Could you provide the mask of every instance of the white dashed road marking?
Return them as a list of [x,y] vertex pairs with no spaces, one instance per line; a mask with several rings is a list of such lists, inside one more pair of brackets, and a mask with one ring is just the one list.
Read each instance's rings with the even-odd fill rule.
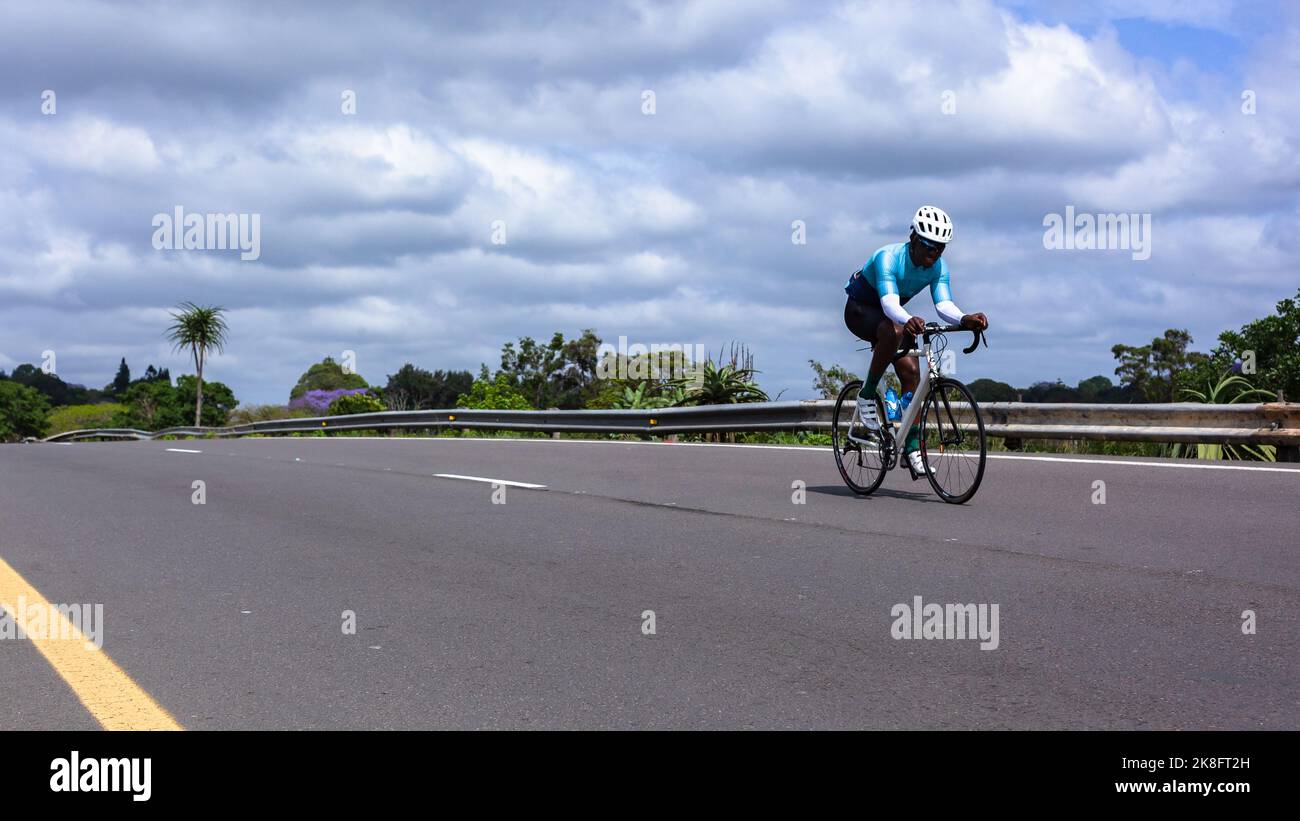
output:
[[488,478],[449,474],[434,474],[434,476],[441,478],[455,479],[487,483],[531,489],[544,489],[548,486],[541,484],[535,484]]

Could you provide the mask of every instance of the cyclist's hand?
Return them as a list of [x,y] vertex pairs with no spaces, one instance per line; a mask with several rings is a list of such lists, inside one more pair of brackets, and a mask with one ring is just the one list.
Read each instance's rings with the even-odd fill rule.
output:
[[925,330],[925,322],[923,318],[919,316],[912,316],[904,326],[904,330],[909,334],[915,336],[919,335]]
[[970,330],[978,330],[982,331],[988,329],[988,321],[986,317],[983,313],[973,313],[963,317],[961,321],[961,325]]

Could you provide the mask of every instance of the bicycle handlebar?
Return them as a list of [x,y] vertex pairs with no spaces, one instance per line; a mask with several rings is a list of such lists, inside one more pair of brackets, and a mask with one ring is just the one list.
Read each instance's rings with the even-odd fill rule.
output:
[[[922,335],[926,340],[934,336],[952,332],[958,332],[965,331],[973,334],[973,340],[969,347],[962,349],[965,354],[973,353],[978,347],[981,342],[987,347],[987,340],[983,330],[966,328],[960,325],[953,325],[943,326],[932,322],[925,325]],[[891,360],[895,362],[907,355],[907,349],[903,348]]]

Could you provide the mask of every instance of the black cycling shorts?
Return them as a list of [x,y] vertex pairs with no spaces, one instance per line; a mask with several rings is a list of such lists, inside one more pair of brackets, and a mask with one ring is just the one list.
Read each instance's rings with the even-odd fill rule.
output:
[[[874,347],[877,330],[881,321],[887,319],[878,297],[872,302],[861,301],[849,296],[846,303],[844,314],[845,325],[858,338],[868,342]],[[915,347],[915,336],[906,335],[900,345],[900,349],[910,350]]]

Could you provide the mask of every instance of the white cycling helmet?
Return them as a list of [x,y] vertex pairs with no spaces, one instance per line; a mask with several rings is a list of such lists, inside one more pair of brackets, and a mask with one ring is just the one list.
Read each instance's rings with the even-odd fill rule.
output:
[[946,244],[951,240],[952,232],[952,221],[944,211],[934,206],[926,205],[918,209],[912,221],[912,228],[918,236],[931,241]]

